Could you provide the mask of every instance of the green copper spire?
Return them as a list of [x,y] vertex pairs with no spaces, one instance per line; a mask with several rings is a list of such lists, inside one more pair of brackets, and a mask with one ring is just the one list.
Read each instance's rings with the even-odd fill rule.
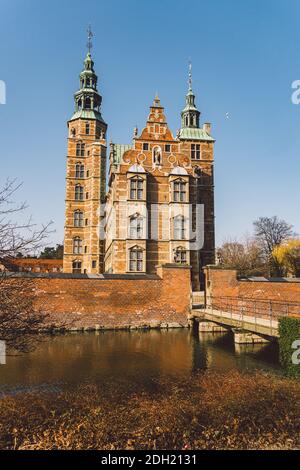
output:
[[188,88],[188,92],[186,96],[186,103],[185,107],[181,113],[181,128],[199,128],[199,123],[200,113],[197,108],[195,104],[195,96],[192,89],[192,65],[193,64],[189,63],[189,71]]
[[78,91],[74,94],[75,106],[75,112],[71,119],[72,120],[80,118],[95,119],[103,121],[100,110],[102,98],[98,91],[97,86],[98,78],[94,69],[94,63],[91,55],[92,41],[91,42],[93,35],[89,27],[88,34],[88,41],[87,45],[88,51],[84,63],[83,69],[79,76],[80,86]]

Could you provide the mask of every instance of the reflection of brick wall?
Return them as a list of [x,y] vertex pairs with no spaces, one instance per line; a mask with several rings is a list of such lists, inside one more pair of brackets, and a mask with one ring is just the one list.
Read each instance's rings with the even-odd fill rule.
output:
[[[213,300],[214,307],[226,310],[227,303],[231,307],[233,304],[231,298],[237,299],[236,307],[239,312],[242,305],[249,313],[256,307],[260,311],[265,312],[269,311],[270,306],[268,304],[271,300],[273,312],[280,314],[287,314],[285,313],[300,315],[300,279],[268,279],[264,280],[252,279],[238,280],[236,270],[225,270],[213,266],[209,266],[204,269],[206,281],[206,292],[207,304],[211,297]],[[289,303],[289,312],[285,309]]]
[[158,275],[140,277],[127,275],[105,275],[101,278],[90,279],[83,276],[79,279],[71,275],[34,276],[35,284],[36,306],[49,313],[51,322],[58,324],[62,321],[73,327],[94,327],[98,325],[108,327],[120,327],[128,325],[146,325],[164,322],[169,323],[176,322],[186,326],[191,302],[190,267],[176,267],[172,265],[165,265],[158,269]]

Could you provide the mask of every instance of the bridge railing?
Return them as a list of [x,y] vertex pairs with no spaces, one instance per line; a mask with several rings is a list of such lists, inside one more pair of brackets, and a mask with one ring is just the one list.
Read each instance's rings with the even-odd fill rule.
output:
[[232,316],[237,315],[241,317],[247,316],[271,320],[276,320],[280,317],[285,316],[300,316],[300,302],[291,302],[263,299],[256,299],[244,297],[217,296],[208,296],[206,300],[206,308],[223,312]]

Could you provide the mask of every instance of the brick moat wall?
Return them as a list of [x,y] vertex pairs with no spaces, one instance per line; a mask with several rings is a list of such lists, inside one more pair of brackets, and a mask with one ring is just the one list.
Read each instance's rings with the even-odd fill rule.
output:
[[275,314],[280,315],[300,315],[300,279],[286,278],[271,279],[260,280],[257,278],[242,279],[238,280],[236,270],[228,270],[222,269],[212,266],[207,266],[204,270],[205,274],[207,303],[211,302],[216,308],[222,306],[225,310],[227,303],[231,308],[234,303],[232,299],[236,299],[237,311],[243,305],[247,307],[247,315],[256,308],[260,311],[265,314],[272,308]]
[[49,314],[48,323],[58,326],[63,325],[70,329],[83,328],[124,328],[144,326],[157,327],[164,327],[187,326],[187,322],[191,304],[191,292],[190,267],[176,267],[172,265],[165,265],[157,269],[157,275],[148,276],[116,275],[104,275],[97,278],[77,277],[70,275],[31,275],[30,279],[34,280],[35,307]]

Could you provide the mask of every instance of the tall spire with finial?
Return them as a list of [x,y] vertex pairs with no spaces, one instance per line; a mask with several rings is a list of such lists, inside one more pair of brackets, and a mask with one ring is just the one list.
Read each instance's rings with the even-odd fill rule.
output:
[[187,89],[192,90],[192,63],[190,59],[189,62],[189,72],[188,76],[189,75],[188,82],[189,88]]
[[92,30],[91,29],[91,25],[89,25],[87,32],[88,36],[88,40],[87,45],[88,52],[90,55],[91,51],[91,50],[93,46],[92,42],[93,34]]
[[75,104],[75,112],[71,120],[81,117],[98,120],[104,122],[102,118],[100,110],[102,98],[98,91],[97,85],[98,79],[94,69],[94,63],[91,54],[91,50],[93,46],[92,39],[94,36],[90,24],[87,30],[87,53],[84,62],[84,67],[79,77],[80,81],[80,89],[74,94]]
[[181,119],[182,121],[181,128],[199,128],[199,123],[200,113],[197,108],[195,104],[195,96],[192,90],[192,64],[189,60],[188,75],[188,92],[186,96],[186,105],[181,114]]

